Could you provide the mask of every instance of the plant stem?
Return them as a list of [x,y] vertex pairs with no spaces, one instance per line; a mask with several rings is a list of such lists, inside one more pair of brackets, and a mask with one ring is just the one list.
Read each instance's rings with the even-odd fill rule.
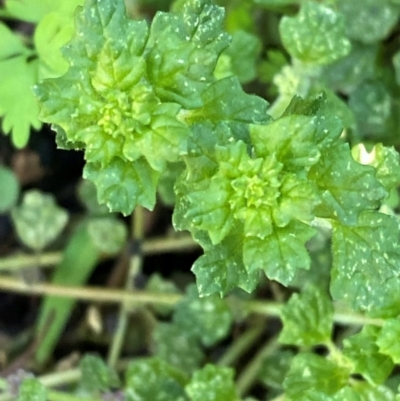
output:
[[239,376],[237,380],[237,388],[240,395],[243,396],[250,388],[256,379],[262,363],[264,358],[272,353],[276,349],[278,345],[277,338],[269,339],[264,346],[260,349],[252,360],[248,364],[244,369]]
[[[126,277],[125,289],[128,293],[134,290],[134,279],[141,270],[143,259],[141,245],[144,235],[144,211],[141,206],[137,206],[132,217],[132,234],[133,252],[130,259],[130,264],[127,279]],[[130,309],[127,303],[124,301],[120,307],[117,328],[114,334],[108,357],[108,362],[109,366],[115,366],[120,356],[129,321],[129,313]]]
[[218,362],[217,365],[222,366],[232,366],[240,357],[245,352],[254,344],[256,340],[260,337],[264,330],[264,325],[258,325],[250,328],[246,331],[235,341],[232,344]]
[[[13,292],[28,295],[55,295],[60,297],[73,298],[82,301],[113,304],[118,303],[125,303],[132,308],[138,305],[152,304],[159,305],[168,305],[172,306],[181,300],[182,294],[164,293],[155,293],[135,290],[135,292],[123,290],[109,289],[98,287],[75,287],[38,283],[28,284],[24,282],[10,277],[0,276],[0,290],[8,292]],[[352,312],[346,312],[341,309],[334,314],[334,321],[339,324],[350,325],[371,325],[382,326],[384,321],[381,319],[370,318],[361,314],[357,314]],[[280,317],[282,304],[266,301],[241,301],[245,310],[249,313],[254,313],[274,317]]]
[[[23,269],[35,266],[43,268],[50,267],[56,265],[61,261],[63,254],[57,251],[58,252],[50,252],[42,253],[38,259],[38,255],[26,254],[22,254],[1,258],[0,259],[0,271],[10,271]],[[142,250],[143,254],[155,254],[179,251],[180,252],[193,250],[199,248],[199,244],[195,243],[190,235],[184,235],[177,237],[159,237],[147,240],[143,243]]]

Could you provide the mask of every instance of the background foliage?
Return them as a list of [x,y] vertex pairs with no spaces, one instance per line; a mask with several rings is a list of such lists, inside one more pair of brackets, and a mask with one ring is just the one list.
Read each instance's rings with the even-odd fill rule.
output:
[[[23,343],[14,351],[2,350],[6,359],[20,355],[16,362],[4,368],[0,399],[69,399],[229,401],[259,399],[281,401],[398,400],[399,392],[398,362],[400,249],[398,220],[400,59],[398,47],[399,1],[301,0],[221,0],[216,4],[210,0],[145,1],[99,0],[50,2],[5,0],[0,25],[0,112],[3,130],[16,148],[32,149],[36,136],[30,132],[50,123],[59,149],[81,151],[84,182],[72,184],[81,206],[60,207],[58,198],[25,181],[14,162],[20,151],[12,150],[5,138],[0,171],[0,212],[15,234],[11,247],[2,252],[0,286],[3,290],[44,295]],[[71,362],[71,369],[36,378],[17,367],[41,373],[54,367],[63,339],[68,338],[67,322],[76,321],[72,338],[78,334],[106,360],[88,353]],[[160,259],[156,267],[146,268],[147,254],[185,250],[203,249],[169,266]],[[77,299],[92,302],[85,318],[73,316]],[[83,287],[89,280],[101,276],[101,264],[106,264],[108,279],[98,279],[102,289]],[[165,236],[151,238],[157,230],[156,215],[167,217],[162,224]],[[165,223],[189,235],[165,234]],[[52,276],[40,276],[44,265],[56,265]],[[52,388],[65,383],[72,383],[66,394]],[[9,271],[18,271],[27,278],[11,278]],[[103,303],[118,303],[120,309],[108,308]],[[18,248],[24,250],[21,256],[10,254]],[[197,284],[187,270],[191,267]]]

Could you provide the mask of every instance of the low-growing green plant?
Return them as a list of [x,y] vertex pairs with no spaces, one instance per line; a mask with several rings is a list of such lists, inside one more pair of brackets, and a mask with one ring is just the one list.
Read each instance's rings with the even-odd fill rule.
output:
[[[197,279],[182,296],[177,288],[154,275],[148,282],[149,291],[127,300],[134,284],[130,281],[140,268],[140,257],[134,253],[107,366],[95,356],[85,355],[80,366],[81,385],[71,397],[46,388],[46,380],[23,379],[18,399],[93,399],[227,401],[244,400],[256,379],[266,388],[261,399],[294,401],[397,400],[400,396],[396,365],[400,363],[398,340],[400,333],[400,256],[397,188],[400,182],[399,142],[400,80],[400,53],[397,48],[400,3],[395,0],[357,2],[349,0],[285,0],[221,1],[223,7],[210,0],[176,0],[167,12],[156,12],[151,21],[145,20],[145,10],[154,8],[154,2],[127,2],[129,17],[123,0],[88,0],[75,11],[75,32],[54,45],[56,52],[70,38],[55,61],[61,70],[30,83],[40,108],[39,121],[51,124],[59,148],[82,150],[86,162],[82,177],[94,183],[99,203],[126,216],[135,213],[134,240],[139,243],[143,239],[142,208],[153,209],[158,199],[173,206],[173,225],[177,231],[188,231],[204,251],[191,268]],[[118,254],[127,233],[112,217],[99,216],[83,223],[75,232],[56,271],[52,284],[83,285],[102,253]],[[132,305],[155,304],[151,318],[171,315],[170,320],[155,322],[152,332],[153,356],[130,361],[124,380],[115,372]],[[251,312],[281,317],[283,328],[258,353],[244,370],[236,361],[263,334],[264,322],[241,336],[219,360],[208,352],[230,335],[233,324],[249,320]],[[35,359],[42,363],[50,356],[74,303],[54,296],[45,299],[36,330],[40,344]],[[266,283],[277,293],[280,303],[252,299]],[[15,35],[1,24],[8,36],[0,40],[10,56],[17,47]],[[22,239],[23,205],[12,212]],[[84,254],[74,271],[68,271],[77,253]],[[15,16],[15,1],[7,0],[5,10]],[[7,131],[7,110],[0,100],[0,108]],[[44,245],[30,235],[29,240],[42,252]],[[348,328],[334,333],[335,322]]]

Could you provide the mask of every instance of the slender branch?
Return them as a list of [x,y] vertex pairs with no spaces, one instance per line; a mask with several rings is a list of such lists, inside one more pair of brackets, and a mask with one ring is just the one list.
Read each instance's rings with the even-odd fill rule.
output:
[[[45,268],[57,265],[62,259],[63,253],[58,251],[56,252],[50,252],[42,253],[40,256],[28,254],[21,254],[0,258],[0,271],[8,271],[19,270],[35,266]],[[142,248],[143,254],[154,254],[180,251],[191,251],[200,247],[195,243],[190,235],[183,235],[178,237],[159,237],[146,240],[143,244]]]
[[272,353],[276,349],[278,345],[277,338],[269,339],[263,347],[259,350],[255,356],[242,371],[237,380],[237,388],[240,395],[243,396],[250,388],[256,379],[264,358]]
[[108,289],[101,287],[72,287],[40,283],[36,283],[28,284],[22,281],[9,277],[0,276],[0,290],[10,292],[14,292],[27,295],[53,295],[61,297],[72,298],[83,301],[87,301],[95,303],[104,303],[113,304],[125,302],[131,306],[147,304],[173,305],[179,301],[183,297],[179,294],[165,293],[153,293],[145,291],[137,291],[133,292],[124,290],[112,289]]
[[[144,211],[141,206],[137,206],[132,217],[132,241],[133,249],[130,261],[130,265],[125,285],[125,290],[130,292],[130,291],[134,290],[134,280],[136,276],[140,271],[142,267],[143,258],[142,251],[142,241],[144,237]],[[110,348],[108,358],[108,362],[109,366],[115,366],[121,353],[121,352],[129,321],[129,307],[127,303],[123,302],[120,307],[117,325]]]
[[221,366],[233,366],[236,361],[252,346],[261,335],[264,331],[265,328],[264,325],[258,325],[250,328],[241,335],[238,339],[234,341],[225,353],[220,359],[217,364]]
[[[125,303],[131,307],[147,304],[170,305],[174,305],[182,299],[182,294],[164,293],[154,293],[146,291],[135,290],[135,292],[123,290],[112,289],[108,289],[101,287],[71,287],[41,283],[36,283],[28,284],[22,281],[9,277],[0,276],[0,290],[8,292],[13,292],[28,295],[54,295],[69,298],[74,298],[83,301],[112,304],[119,303]],[[280,316],[283,305],[275,302],[263,301],[242,301],[236,300],[236,302],[242,302],[243,308],[249,313],[255,313],[272,317],[278,317]],[[361,314],[357,314],[352,312],[346,312],[340,309],[334,316],[334,321],[339,324],[350,325],[373,325],[382,326],[384,321],[381,319],[370,318]]]

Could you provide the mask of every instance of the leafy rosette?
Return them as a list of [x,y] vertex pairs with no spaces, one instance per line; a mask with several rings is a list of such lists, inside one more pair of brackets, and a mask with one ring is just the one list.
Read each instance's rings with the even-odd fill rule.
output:
[[[314,230],[309,225],[314,217],[314,209],[320,201],[316,184],[307,178],[307,172],[321,157],[315,138],[317,127],[314,116],[287,116],[268,125],[253,125],[250,131],[252,146],[242,141],[234,141],[230,130],[224,123],[218,126],[217,144],[197,142],[197,150],[209,158],[195,157],[195,150],[186,158],[188,172],[182,176],[177,185],[178,202],[174,218],[177,227],[199,233],[196,237],[207,252],[194,264],[194,271],[197,275],[200,291],[205,294],[216,291],[224,293],[237,286],[250,291],[256,286],[259,268],[264,270],[268,277],[287,283],[292,279],[297,268],[308,268],[309,258],[303,244],[314,235]],[[218,254],[230,256],[217,264]],[[227,278],[234,271],[235,277]]]
[[193,108],[202,106],[202,94],[215,79],[213,74],[219,55],[228,45],[229,37],[222,29],[224,10],[205,0],[190,0],[176,14],[157,13],[150,28],[146,21],[134,21],[127,17],[123,0],[89,0],[76,16],[76,33],[73,39],[62,51],[69,66],[68,72],[60,78],[46,80],[34,89],[41,104],[41,120],[53,124],[57,134],[57,143],[62,148],[84,149],[87,163],[83,175],[96,184],[100,202],[108,205],[109,209],[129,214],[137,203],[151,209],[155,203],[156,186],[161,173],[166,170],[168,163],[177,161],[187,152],[187,139],[190,133],[189,125],[181,117],[184,108]]
[[[295,97],[283,116],[268,124],[254,124],[250,126],[250,136],[248,141],[236,139],[229,125],[221,122],[215,129],[215,138],[206,140],[202,134],[206,128],[206,124],[198,124],[193,130],[194,134],[185,160],[187,168],[178,181],[176,187],[177,203],[174,215],[174,223],[177,228],[190,230],[206,252],[195,263],[193,269],[196,275],[200,293],[205,295],[217,292],[224,294],[237,286],[251,292],[257,284],[260,270],[264,271],[267,277],[278,281],[285,285],[290,284],[299,269],[308,269],[311,262],[305,243],[317,233],[313,227],[316,218],[324,218],[341,225],[356,226],[363,210],[375,210],[387,193],[376,177],[376,170],[370,166],[361,165],[352,159],[349,147],[340,139],[342,127],[338,119],[326,113],[324,95],[312,99],[305,100]],[[348,261],[343,258],[341,268],[345,269]]]

